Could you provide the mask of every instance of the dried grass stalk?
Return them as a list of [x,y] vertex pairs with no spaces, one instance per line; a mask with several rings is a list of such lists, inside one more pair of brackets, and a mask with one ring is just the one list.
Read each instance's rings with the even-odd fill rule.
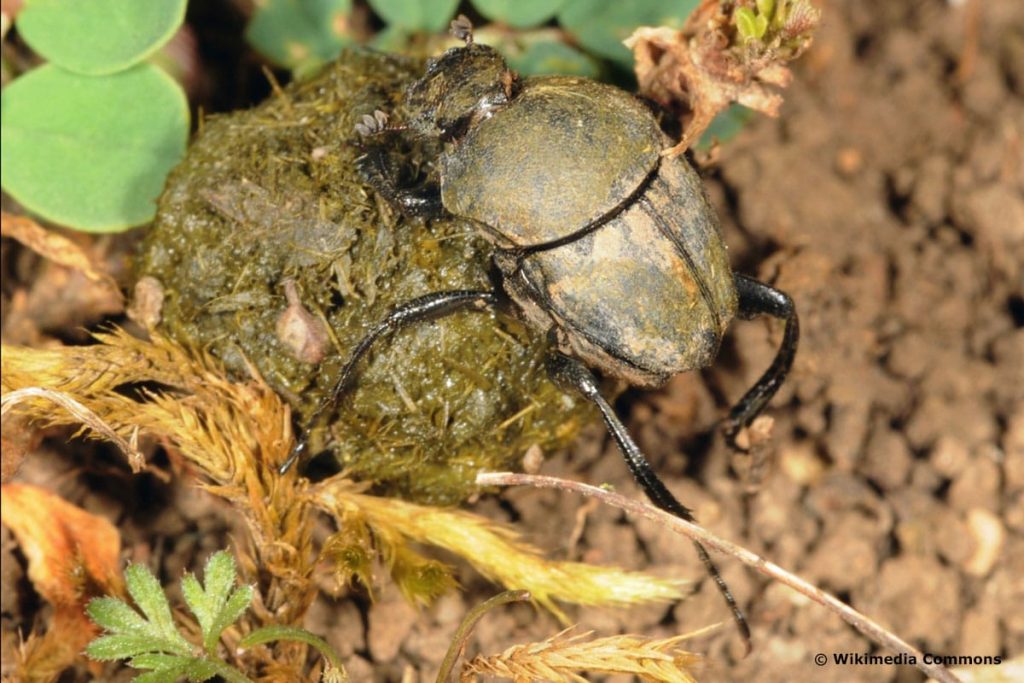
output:
[[688,635],[658,640],[631,635],[622,635],[590,639],[591,632],[574,634],[568,629],[544,641],[511,647],[498,655],[478,656],[462,666],[461,681],[476,681],[478,675],[486,675],[513,679],[516,683],[537,680],[586,682],[579,672],[634,675],[645,681],[681,683],[694,683],[692,669],[700,660],[698,656],[677,647]]
[[[3,347],[3,393],[25,390],[11,410],[49,424],[81,424],[83,414],[54,409],[49,392],[56,392],[82,406],[96,430],[90,435],[133,443],[138,436],[157,437],[178,450],[207,480],[200,485],[231,502],[247,521],[255,549],[252,557],[239,556],[240,565],[251,575],[267,570],[273,578],[261,591],[254,606],[260,621],[298,624],[316,594],[312,573],[317,558],[311,542],[312,515],[318,508],[336,517],[340,532],[369,556],[379,552],[408,596],[426,600],[453,584],[447,567],[410,549],[410,542],[436,545],[466,558],[484,575],[508,587],[529,589],[539,602],[561,616],[554,600],[584,604],[618,605],[680,598],[680,583],[613,568],[547,560],[512,531],[470,513],[366,495],[363,487],[341,476],[312,487],[293,470],[282,477],[277,471],[293,444],[289,409],[255,372],[248,382],[232,382],[211,358],[154,335],[151,341],[139,340],[120,330],[97,335],[95,345],[46,349]],[[367,580],[369,571],[353,571],[349,574]]]
[[420,505],[395,499],[384,499],[360,493],[349,480],[337,477],[313,488],[312,495],[316,505],[338,517],[363,517],[372,530],[384,556],[392,555],[389,547],[402,547],[411,540],[443,548],[466,559],[484,576],[510,589],[529,591],[535,600],[564,621],[566,617],[555,604],[555,600],[587,605],[623,605],[680,599],[682,582],[655,578],[645,574],[581,563],[546,560],[540,550],[523,541],[515,531],[468,512]]
[[81,424],[83,415],[53,410],[53,392],[80,405],[90,416],[84,423],[99,430],[90,435],[133,443],[139,435],[154,437],[172,445],[209,480],[200,485],[233,502],[248,524],[257,554],[252,563],[275,577],[263,591],[264,618],[281,623],[299,623],[314,597],[311,508],[301,504],[301,489],[295,486],[295,476],[280,478],[275,469],[285,459],[292,442],[289,409],[258,376],[245,383],[230,382],[220,367],[204,353],[189,351],[161,337],[146,342],[119,330],[97,335],[97,345],[43,349],[3,346],[2,386],[5,394],[20,390],[18,403],[10,409],[50,425]]

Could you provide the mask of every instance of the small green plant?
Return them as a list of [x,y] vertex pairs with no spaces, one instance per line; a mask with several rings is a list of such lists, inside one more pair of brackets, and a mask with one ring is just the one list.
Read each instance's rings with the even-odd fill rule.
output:
[[[737,29],[745,42],[763,39],[771,22],[776,16],[776,0],[756,0],[755,10],[748,7],[740,7],[735,10],[735,20]],[[781,16],[784,12],[779,12],[777,16]]]
[[[379,49],[399,52],[424,50],[423,36],[442,34],[463,5],[469,4],[483,17],[493,22],[493,32],[486,26],[479,27],[478,39],[501,50],[516,70],[525,75],[560,73],[593,77],[599,75],[597,59],[608,60],[625,74],[633,68],[633,56],[621,42],[638,26],[646,24],[681,26],[691,11],[698,5],[698,0],[638,0],[626,3],[610,3],[603,0],[473,0],[466,4],[455,0],[369,0],[369,6],[385,26],[375,35],[361,35],[353,30],[351,0],[266,0],[258,5],[247,28],[248,42],[270,60],[302,76],[311,73],[318,66],[336,57],[342,47],[355,43],[368,43]],[[439,45],[427,42],[427,53]]]
[[754,0],[753,6],[739,6],[734,10],[733,20],[742,42],[746,45],[773,45],[776,49],[791,50],[801,43],[800,39],[807,28],[807,21],[816,11],[807,0]]
[[[113,597],[98,598],[89,603],[87,610],[93,621],[107,632],[87,645],[86,652],[89,657],[103,661],[127,659],[130,667],[150,670],[134,679],[144,683],[172,683],[183,677],[192,682],[201,682],[219,676],[231,683],[245,683],[251,680],[239,670],[220,657],[218,647],[222,634],[246,612],[253,598],[253,586],[247,585],[237,586],[236,562],[228,552],[220,551],[210,557],[204,569],[205,588],[193,574],[187,574],[181,581],[182,593],[200,628],[202,643],[198,646],[186,640],[174,622],[168,601],[161,586],[146,566],[133,564],[124,572],[127,588],[141,614],[125,602]],[[240,647],[245,648],[278,640],[295,640],[317,648],[328,662],[324,672],[324,678],[337,679],[343,669],[337,656],[325,641],[302,629],[282,626],[268,626],[252,632],[239,642]]]
[[162,70],[146,61],[168,41],[183,23],[186,0],[91,0],[28,0],[16,17],[15,28],[28,45],[49,63],[23,74],[4,89],[2,96],[2,187],[29,210],[50,221],[88,232],[115,232],[148,222],[155,215],[156,201],[168,172],[183,157],[189,126],[188,102],[180,86]]

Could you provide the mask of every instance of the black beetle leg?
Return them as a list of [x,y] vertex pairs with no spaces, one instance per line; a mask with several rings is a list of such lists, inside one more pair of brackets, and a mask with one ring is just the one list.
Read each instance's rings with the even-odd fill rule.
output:
[[323,398],[312,414],[307,427],[286,460],[279,468],[279,474],[285,474],[297,460],[301,459],[307,449],[310,429],[326,414],[332,412],[354,378],[356,367],[376,340],[385,335],[417,322],[440,317],[465,309],[481,310],[498,305],[498,296],[492,291],[457,290],[429,294],[409,301],[393,310],[360,341],[339,373],[329,395]]
[[725,435],[730,446],[742,451],[734,442],[740,430],[748,426],[761,412],[782,384],[792,365],[799,341],[799,321],[792,299],[785,293],[744,275],[736,274],[735,280],[738,297],[738,316],[747,320],[763,313],[786,321],[782,343],[772,363],[762,376],[732,408],[725,424]]
[[[662,482],[611,407],[600,393],[597,381],[593,373],[577,360],[558,353],[552,353],[548,360],[548,369],[554,380],[561,385],[571,387],[597,406],[634,478],[654,505],[661,509],[689,522],[696,522],[691,510],[682,505]],[[751,645],[751,633],[745,617],[711,557],[703,545],[694,541],[696,551],[708,574],[712,578],[731,611],[749,652]]]
[[356,161],[357,170],[365,181],[376,189],[388,202],[398,206],[403,213],[410,216],[435,217],[443,214],[443,208],[438,184],[429,182],[417,188],[400,188],[396,182],[395,175],[388,163],[388,152],[392,136],[404,129],[400,127],[386,126],[387,118],[382,112],[375,112],[374,116],[365,116],[362,122],[356,124],[356,131],[361,137],[361,141],[357,143],[364,153]]
[[398,188],[386,163],[386,153],[382,147],[374,145],[368,147],[366,152],[356,160],[357,169],[365,181],[371,185],[390,203],[398,207],[405,215],[413,217],[436,217],[443,214],[443,207],[437,183],[428,183],[416,188]]

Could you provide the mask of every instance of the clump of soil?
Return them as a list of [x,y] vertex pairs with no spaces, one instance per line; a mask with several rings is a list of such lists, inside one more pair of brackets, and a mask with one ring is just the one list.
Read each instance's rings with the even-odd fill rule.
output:
[[[257,108],[205,120],[183,163],[173,172],[161,200],[155,225],[148,231],[136,267],[140,282],[157,282],[164,295],[159,327],[183,343],[207,348],[240,377],[256,370],[298,411],[297,425],[307,425],[316,404],[332,389],[337,373],[359,341],[396,306],[432,292],[491,288],[489,246],[465,221],[451,218],[427,222],[405,218],[370,191],[356,171],[355,123],[374,110],[399,111],[404,88],[424,70],[422,61],[351,50],[319,76],[284,90]],[[458,502],[470,495],[477,470],[512,467],[532,445],[549,450],[568,443],[591,411],[553,386],[544,372],[544,344],[510,316],[467,312],[410,327],[375,344],[344,403],[331,417],[330,436],[317,433],[314,448],[327,447],[354,477],[376,483],[378,490],[440,504]],[[395,168],[413,168],[410,184],[431,154],[420,142],[404,150]]]

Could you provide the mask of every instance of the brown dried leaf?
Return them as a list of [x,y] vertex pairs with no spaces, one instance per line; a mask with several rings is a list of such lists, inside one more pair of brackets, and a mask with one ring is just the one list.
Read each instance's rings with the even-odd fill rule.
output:
[[2,420],[2,428],[0,428],[0,441],[2,445],[0,452],[0,482],[5,483],[16,473],[26,455],[36,447],[41,440],[40,431],[32,426],[31,420],[24,416],[14,415],[3,415]]
[[28,575],[37,591],[54,606],[54,615],[44,636],[28,640],[19,654],[19,680],[47,680],[72,664],[97,631],[84,612],[85,604],[94,597],[110,594],[122,595],[124,591],[119,558],[121,544],[117,529],[108,521],[71,504],[46,489],[24,484],[4,484],[2,488],[2,522],[12,531],[28,561]]
[[113,296],[124,299],[115,280],[92,260],[83,248],[63,235],[47,230],[29,218],[4,212],[0,216],[0,235],[14,239],[41,256],[54,263],[82,273],[88,279],[104,288]]
[[699,139],[716,115],[735,102],[773,117],[777,116],[783,98],[766,86],[785,87],[793,76],[785,64],[799,56],[811,43],[811,36],[820,18],[820,13],[806,0],[779,0],[777,12],[786,12],[785,21],[771,27],[761,40],[748,40],[739,35],[734,18],[736,9],[754,7],[754,0],[725,3],[716,0],[703,0],[680,31],[665,27],[640,27],[624,43],[634,51],[640,93],[678,114],[684,126],[680,143],[662,153],[669,156],[680,155]]

